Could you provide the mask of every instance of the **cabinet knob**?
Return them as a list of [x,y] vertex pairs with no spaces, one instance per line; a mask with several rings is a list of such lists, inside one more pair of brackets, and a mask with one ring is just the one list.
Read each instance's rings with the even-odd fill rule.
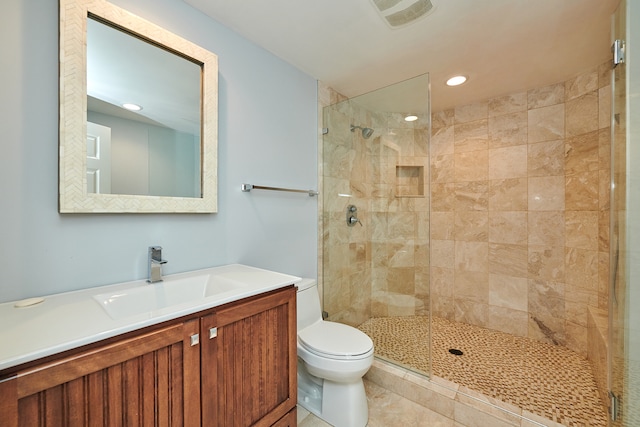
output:
[[209,339],[213,339],[213,338],[217,337],[217,327],[214,327],[209,329]]
[[190,336],[190,345],[193,346],[198,345],[199,343],[199,334],[195,334]]

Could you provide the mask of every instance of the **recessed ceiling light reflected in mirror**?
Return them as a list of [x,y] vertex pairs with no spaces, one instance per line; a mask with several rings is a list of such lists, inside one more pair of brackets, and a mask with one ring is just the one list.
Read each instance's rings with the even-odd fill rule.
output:
[[404,119],[405,121],[410,122],[416,121],[419,118],[415,115],[407,115]]
[[136,104],[130,103],[126,103],[122,104],[123,109],[124,108],[131,111],[138,111],[142,110],[142,106]]
[[446,83],[449,86],[457,86],[462,84],[466,82],[467,81],[467,77],[465,76],[460,75],[449,78]]

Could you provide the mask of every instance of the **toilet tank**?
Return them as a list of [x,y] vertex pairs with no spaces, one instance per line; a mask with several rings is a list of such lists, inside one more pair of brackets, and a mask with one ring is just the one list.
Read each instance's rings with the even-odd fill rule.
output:
[[304,278],[297,286],[297,325],[298,331],[301,330],[314,323],[322,320],[322,317],[320,301],[316,279]]

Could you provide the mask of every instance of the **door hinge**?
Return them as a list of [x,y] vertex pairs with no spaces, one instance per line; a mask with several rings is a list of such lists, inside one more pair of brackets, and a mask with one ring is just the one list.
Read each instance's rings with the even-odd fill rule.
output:
[[329,129],[325,127],[326,128],[322,128],[322,134],[325,135],[329,133]]
[[625,41],[617,38],[614,42],[611,48],[613,55],[613,67],[617,66],[617,65],[625,62]]
[[610,401],[609,412],[610,418],[613,422],[618,420],[619,413],[620,407],[619,409],[620,402],[619,397],[612,392],[610,391],[608,392]]

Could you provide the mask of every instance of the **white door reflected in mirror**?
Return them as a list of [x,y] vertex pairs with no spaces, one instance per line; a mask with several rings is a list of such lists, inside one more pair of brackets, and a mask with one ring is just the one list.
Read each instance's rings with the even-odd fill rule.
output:
[[90,122],[87,122],[87,193],[107,194],[111,194],[111,128]]

